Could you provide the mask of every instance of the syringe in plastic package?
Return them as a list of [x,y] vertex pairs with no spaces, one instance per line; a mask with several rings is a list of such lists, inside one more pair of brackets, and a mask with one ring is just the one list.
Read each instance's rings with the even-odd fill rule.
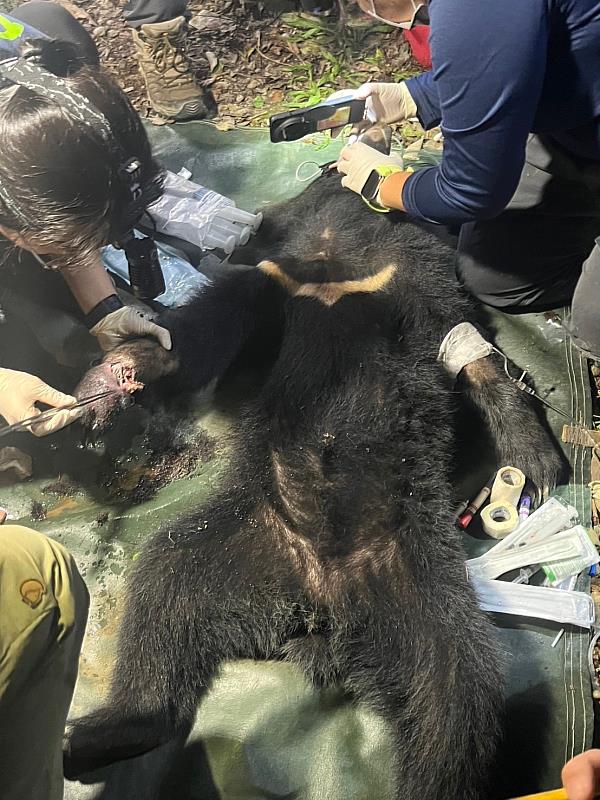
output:
[[550,620],[564,624],[572,624],[580,627],[589,628],[594,624],[595,618],[594,604],[590,595],[582,592],[572,591],[557,591],[556,589],[526,585],[494,580],[485,580],[473,579],[472,584],[478,598],[480,608],[486,611]]
[[193,182],[182,176],[167,171],[164,183],[164,192],[157,202],[152,205],[149,210],[158,231],[189,241],[204,249],[219,248],[230,254],[235,247],[246,243],[252,232],[257,230],[262,221],[262,213],[252,214],[236,207],[233,200]]
[[557,533],[541,541],[497,553],[494,547],[483,556],[465,561],[469,578],[491,580],[518,568],[534,564],[550,565],[557,561],[557,573],[565,577],[563,562],[574,562],[574,569],[579,565],[578,571],[598,562],[598,554],[589,537],[586,529],[581,524],[570,529]]

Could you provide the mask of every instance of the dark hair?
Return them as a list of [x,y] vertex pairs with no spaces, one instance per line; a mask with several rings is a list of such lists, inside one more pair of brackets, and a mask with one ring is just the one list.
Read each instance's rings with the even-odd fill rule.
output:
[[10,203],[0,202],[0,223],[15,230],[28,239],[65,254],[64,262],[74,265],[99,247],[118,239],[124,228],[138,221],[131,218],[131,194],[120,174],[123,158],[136,157],[141,165],[140,181],[142,192],[138,213],[161,194],[162,172],[152,156],[150,144],[140,118],[114,80],[99,67],[84,64],[74,48],[70,44],[45,41],[26,44],[22,55],[35,57],[35,63],[64,78],[72,89],[87,98],[107,119],[118,147],[110,147],[96,130],[72,117],[63,107],[43,96],[21,86],[0,90],[0,181],[10,198]]

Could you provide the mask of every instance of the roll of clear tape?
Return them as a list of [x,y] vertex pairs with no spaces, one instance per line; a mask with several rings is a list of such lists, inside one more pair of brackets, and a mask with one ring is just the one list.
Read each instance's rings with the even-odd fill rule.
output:
[[522,471],[511,466],[503,466],[497,473],[491,490],[490,501],[492,503],[504,501],[510,505],[516,507],[525,485],[526,478]]
[[483,527],[486,534],[496,539],[502,539],[513,531],[517,526],[519,521],[516,507],[504,501],[498,501],[491,503],[482,510],[481,517]]

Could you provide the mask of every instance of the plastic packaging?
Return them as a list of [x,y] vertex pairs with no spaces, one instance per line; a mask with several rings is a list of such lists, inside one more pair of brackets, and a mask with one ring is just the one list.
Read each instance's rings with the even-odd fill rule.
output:
[[[190,296],[209,283],[208,277],[198,271],[188,262],[163,247],[160,243],[156,243],[159,259],[165,282],[165,292],[157,297],[157,301],[168,307],[177,307],[185,304]],[[102,252],[102,260],[109,270],[129,284],[129,272],[127,260],[124,252],[108,245]]]
[[594,624],[595,618],[594,606],[591,596],[582,592],[570,591],[557,591],[556,589],[491,580],[473,580],[472,583],[478,598],[480,608],[486,611],[550,620],[564,624],[571,624],[589,629]]
[[237,246],[247,243],[251,233],[257,230],[262,221],[262,214],[252,214],[236,207],[233,200],[193,182],[182,175],[166,172],[163,196],[148,209],[158,231],[186,240],[204,249],[222,248],[228,255]]
[[532,566],[521,568],[518,576],[513,579],[511,583],[522,584],[528,584],[531,577],[540,569],[540,565],[532,565]]
[[577,575],[584,570],[597,563],[600,559],[598,552],[590,539],[586,529],[580,525],[574,527],[570,532],[578,532],[585,552],[579,557],[562,561],[542,564],[542,568],[549,581],[551,586],[556,586],[573,576]]
[[527,519],[520,523],[514,531],[489,550],[486,555],[496,554],[505,550],[522,546],[541,541],[561,531],[571,528],[579,522],[578,514],[576,509],[556,498],[551,498],[531,514]]
[[[571,591],[574,590],[579,576],[575,574],[553,586],[556,589],[563,590],[567,590]],[[550,582],[547,577],[542,584],[544,586],[550,586]]]
[[549,565],[553,562],[559,562],[557,568],[561,579],[573,573],[565,572],[570,567],[563,562],[577,560],[585,563],[582,569],[598,560],[598,555],[590,540],[586,529],[579,525],[571,529],[555,534],[550,538],[528,545],[493,553],[494,547],[483,556],[465,561],[469,578],[480,579],[493,579],[518,568],[535,564]]

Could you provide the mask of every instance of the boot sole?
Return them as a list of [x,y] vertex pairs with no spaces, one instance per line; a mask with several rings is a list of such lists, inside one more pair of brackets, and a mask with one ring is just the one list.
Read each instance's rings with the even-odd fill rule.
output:
[[158,113],[163,116],[174,121],[182,121],[196,119],[202,119],[208,117],[208,110],[204,101],[200,99],[187,102],[180,108],[176,110],[166,107],[162,107],[155,104],[151,103],[152,108]]

